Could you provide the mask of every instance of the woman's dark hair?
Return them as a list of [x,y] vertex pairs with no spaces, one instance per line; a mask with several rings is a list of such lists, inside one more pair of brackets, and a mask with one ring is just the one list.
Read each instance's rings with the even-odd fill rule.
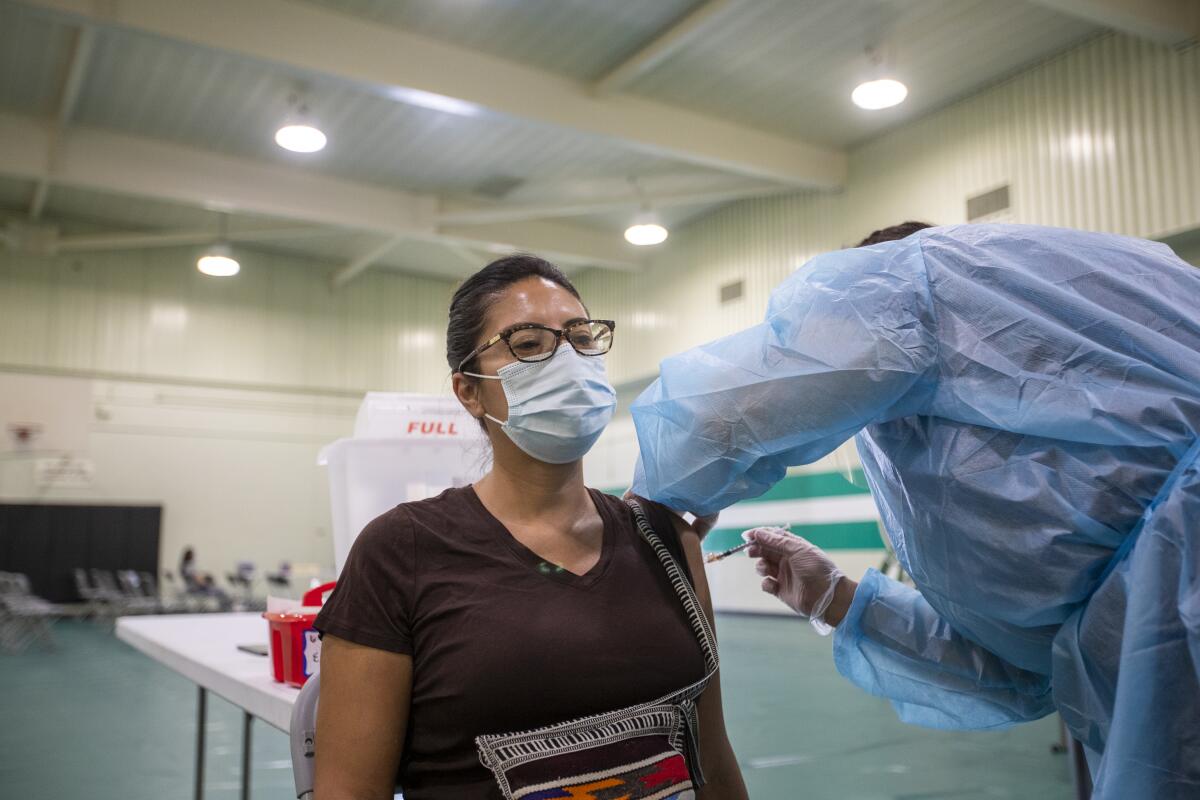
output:
[[857,247],[869,246],[875,244],[903,239],[920,230],[935,227],[931,224],[915,221],[907,221],[900,224],[874,231],[860,242]]
[[582,302],[579,293],[561,270],[552,263],[530,254],[516,254],[493,261],[465,280],[457,289],[450,303],[446,341],[447,362],[452,372],[457,372],[462,360],[474,350],[483,332],[490,302],[512,285],[530,277],[540,277],[560,286]]

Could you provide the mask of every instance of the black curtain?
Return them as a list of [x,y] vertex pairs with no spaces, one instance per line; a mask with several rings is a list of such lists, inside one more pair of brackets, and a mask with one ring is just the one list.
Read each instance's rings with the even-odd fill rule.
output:
[[23,573],[29,576],[34,593],[54,602],[72,602],[80,600],[74,585],[73,572],[74,568],[130,569],[158,574],[159,542],[162,506],[115,506],[20,504],[0,504],[0,571]]

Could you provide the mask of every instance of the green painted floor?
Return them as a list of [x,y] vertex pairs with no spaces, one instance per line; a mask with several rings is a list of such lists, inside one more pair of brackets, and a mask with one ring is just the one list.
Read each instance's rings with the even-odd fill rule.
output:
[[[727,722],[753,798],[764,800],[922,800],[926,798],[1070,798],[1071,792],[1066,758],[1050,753],[1059,733],[1055,717],[1001,733],[942,733],[905,726],[897,721],[886,703],[861,693],[834,672],[828,644],[797,619],[725,616],[718,619]],[[88,623],[63,623],[55,628],[58,650],[0,656],[0,800],[185,800],[191,797],[196,687]],[[230,704],[209,696],[207,798],[237,798],[239,787],[241,716]],[[287,741],[283,734],[257,721],[254,728],[254,798],[280,800],[292,797]]]

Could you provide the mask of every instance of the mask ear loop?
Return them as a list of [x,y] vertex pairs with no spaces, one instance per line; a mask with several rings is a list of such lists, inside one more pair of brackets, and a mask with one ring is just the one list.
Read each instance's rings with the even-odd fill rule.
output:
[[[492,380],[503,380],[503,376],[497,375],[487,375],[476,373],[461,371],[464,375],[481,379]],[[503,426],[507,423],[496,418],[485,412],[484,417],[492,421],[498,425]],[[569,348],[573,349],[569,343],[563,342],[555,352],[557,353],[564,348]],[[524,364],[528,367],[530,364],[547,363],[549,359],[539,362],[515,362]],[[506,365],[506,368],[514,365]]]
[[[498,375],[494,376],[468,372],[463,371],[462,374],[480,379],[497,380],[502,380],[502,377]],[[498,419],[485,412],[484,417],[503,427],[507,423]]]

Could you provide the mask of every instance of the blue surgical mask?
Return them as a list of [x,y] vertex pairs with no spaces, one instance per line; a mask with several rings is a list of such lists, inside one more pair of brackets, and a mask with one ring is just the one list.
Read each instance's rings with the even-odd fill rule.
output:
[[570,463],[583,457],[591,448],[611,419],[616,407],[616,393],[607,377],[603,357],[581,356],[568,344],[562,344],[552,358],[539,362],[515,362],[499,369],[496,376],[465,373],[474,377],[500,380],[508,403],[508,420],[504,421],[485,415],[498,425],[517,447],[537,460],[554,464]]

